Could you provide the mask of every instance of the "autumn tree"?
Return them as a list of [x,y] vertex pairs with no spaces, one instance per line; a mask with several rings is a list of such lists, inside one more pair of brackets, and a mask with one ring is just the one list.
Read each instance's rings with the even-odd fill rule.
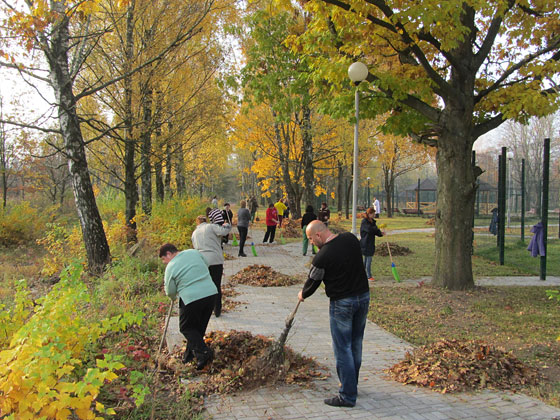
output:
[[340,93],[335,110],[352,110],[351,93],[346,73],[349,64],[356,59],[362,60],[369,68],[368,83],[362,83],[363,97],[361,109],[365,118],[391,112],[385,128],[397,134],[408,135],[416,141],[437,147],[436,161],[438,173],[434,284],[454,290],[472,288],[474,284],[471,257],[471,232],[476,192],[476,181],[481,169],[471,166],[471,154],[474,142],[483,134],[499,126],[508,119],[523,120],[532,115],[543,116],[552,113],[558,106],[557,74],[560,68],[560,51],[559,10],[555,1],[543,0],[477,2],[469,0],[438,1],[334,0],[312,0],[304,6],[314,16],[307,33],[293,45],[313,55],[318,80],[328,80],[331,91],[336,90]]
[[[94,196],[86,155],[86,142],[82,130],[83,122],[91,123],[96,118],[79,115],[79,103],[86,98],[163,59],[167,53],[176,49],[192,34],[189,30],[179,30],[169,35],[155,54],[131,65],[126,72],[91,79],[77,88],[77,79],[82,75],[92,53],[104,37],[114,29],[110,20],[94,19],[99,11],[100,1],[93,0],[81,1],[35,1],[27,0],[25,4],[29,10],[23,11],[15,1],[13,5],[6,1],[2,2],[2,13],[6,16],[4,28],[7,33],[2,39],[4,43],[17,39],[18,46],[26,48],[26,62],[14,54],[1,65],[18,71],[22,76],[36,79],[48,84],[52,88],[55,98],[55,106],[58,113],[59,131],[64,143],[63,151],[67,159],[90,271],[99,273],[110,260],[110,251]],[[44,61],[30,64],[34,51],[40,51]],[[196,4],[203,10],[213,3],[203,1]],[[126,1],[112,2],[119,7],[126,9]],[[41,74],[42,63],[46,63],[47,78]],[[6,51],[13,46],[4,45]]]
[[[307,20],[303,14],[284,10],[276,10],[266,1],[250,14],[247,20],[247,32],[242,39],[246,62],[241,72],[245,113],[255,113],[255,109],[268,125],[268,129],[258,141],[263,155],[273,159],[275,172],[268,175],[272,180],[279,179],[288,196],[293,216],[298,218],[301,213],[301,202],[308,203],[314,202],[316,187],[314,169],[317,164],[337,152],[318,147],[329,129],[329,125],[320,126],[325,117],[317,113],[317,103],[313,87],[309,79],[311,72],[306,56],[291,50],[285,42],[289,35],[303,32]],[[268,113],[271,117],[265,117],[262,113]],[[260,182],[269,183],[265,178]],[[265,190],[269,190],[269,185],[265,185]]]
[[551,138],[551,162],[560,157],[560,119],[558,114],[554,114],[540,118],[534,117],[530,119],[527,124],[522,124],[511,121],[506,122],[501,131],[503,144],[507,146],[509,150],[513,151],[512,169],[511,167],[513,181],[519,186],[521,181],[521,171],[522,159],[525,159],[526,183],[527,198],[526,202],[529,208],[534,207],[540,215],[540,208],[542,185],[544,138]]
[[385,117],[381,116],[371,121],[367,121],[365,132],[368,137],[368,143],[373,147],[373,153],[372,160],[380,165],[383,178],[383,188],[385,193],[385,197],[388,217],[392,217],[394,204],[392,199],[396,180],[400,177],[410,172],[421,168],[434,158],[434,155],[428,146],[416,143],[405,137],[389,133],[385,133],[378,127],[382,126]]
[[[126,11],[111,2],[104,3],[103,13],[98,17],[103,21],[110,21],[114,30],[100,41],[99,48],[92,52],[92,59],[80,82],[86,86],[99,78],[107,78],[114,74],[123,75],[122,79],[95,94],[95,104],[87,109],[97,108],[93,113],[112,116],[112,120],[91,120],[89,137],[104,135],[101,141],[90,147],[96,169],[111,186],[123,191],[125,196],[125,216],[129,242],[136,241],[136,204],[140,200],[144,214],[150,215],[152,202],[152,179],[155,175],[156,196],[161,202],[166,194],[173,194],[171,174],[175,174],[175,188],[180,195],[185,191],[184,154],[190,143],[198,143],[205,137],[203,127],[219,127],[218,121],[222,116],[221,93],[215,84],[215,75],[223,56],[217,31],[213,30],[217,20],[236,11],[229,2],[186,2],[173,1],[157,2],[136,0],[128,3]],[[157,60],[135,73],[129,71],[163,52],[171,39],[177,39],[177,34],[186,34],[174,48],[166,52],[164,60]],[[137,185],[140,180],[142,185],[139,196]]]

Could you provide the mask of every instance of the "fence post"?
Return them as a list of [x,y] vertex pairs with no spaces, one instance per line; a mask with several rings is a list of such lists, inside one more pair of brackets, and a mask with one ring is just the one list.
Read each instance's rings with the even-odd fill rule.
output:
[[502,147],[501,163],[500,172],[500,204],[498,213],[499,217],[499,223],[498,227],[500,238],[500,242],[499,257],[500,265],[504,265],[505,232],[505,227],[506,197],[506,165],[507,167],[506,147]]
[[417,208],[417,215],[420,215],[420,178],[418,178],[417,187],[417,204],[416,202]]
[[[475,218],[474,201],[473,203],[473,207],[472,226],[471,247],[471,255],[475,254],[474,253],[474,243],[475,229],[474,231],[475,223]],[[476,152],[474,149],[472,152],[472,159],[471,164],[473,171],[476,164]],[[478,188],[476,188],[476,192],[474,196],[475,201],[478,193]],[[478,177],[475,181],[476,184],[478,184]]]
[[522,159],[521,174],[521,241],[524,242],[525,240],[525,159]]
[[[502,210],[501,207],[501,177],[502,169],[501,171],[502,165],[502,155],[498,155],[498,182],[497,188],[498,186],[497,197],[498,219],[498,223],[500,223],[500,216],[499,216]],[[500,247],[500,243],[501,239],[500,234],[500,229],[498,225],[497,234],[497,247]]]
[[542,206],[542,213],[541,219],[543,227],[543,232],[544,254],[540,258],[540,280],[546,280],[546,264],[548,221],[549,190],[549,174],[550,152],[550,138],[544,138],[543,165],[543,173]]

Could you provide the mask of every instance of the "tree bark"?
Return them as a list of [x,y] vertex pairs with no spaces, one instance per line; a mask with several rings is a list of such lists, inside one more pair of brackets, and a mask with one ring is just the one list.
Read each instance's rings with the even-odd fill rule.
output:
[[176,148],[175,153],[177,157],[176,162],[177,162],[176,167],[176,175],[177,195],[180,197],[184,195],[186,191],[185,168],[184,161],[184,157],[182,144],[179,140],[179,144]]
[[50,70],[50,80],[57,103],[59,123],[68,160],[68,166],[72,181],[73,190],[87,256],[89,271],[98,275],[111,260],[109,247],[95,198],[88,169],[84,142],[77,114],[76,101],[73,91],[73,82],[69,70],[69,19],[65,13],[63,2],[56,2],[54,6],[59,13],[59,21],[53,25],[50,42],[42,45]]
[[172,164],[173,166],[172,159],[172,146],[167,142],[166,147],[165,167],[164,182],[164,196],[171,198],[173,193],[171,186],[171,178]]
[[[132,104],[132,76],[130,75],[124,79],[124,149],[124,164],[125,178],[124,183],[125,205],[125,222],[127,234],[127,244],[137,243],[136,206],[138,198],[136,180],[135,145],[132,123],[133,119]],[[127,12],[126,51],[126,73],[130,70],[134,52],[134,11],[135,1],[132,1],[129,5]]]
[[[476,192],[476,180],[471,162],[472,150],[472,142],[463,141],[470,133],[459,125],[455,123],[455,129],[447,131],[439,138],[436,159],[438,173],[437,192],[437,208],[435,220],[436,231],[435,264],[434,274],[432,282],[437,286],[446,288],[450,290],[462,290],[474,288],[471,258],[472,244],[472,222]],[[454,122],[450,121],[447,128],[451,128]]]
[[152,205],[152,177],[151,154],[151,136],[152,106],[152,89],[149,82],[147,82],[143,90],[142,98],[143,104],[143,128],[141,146],[141,155],[142,203],[142,210],[147,215],[151,215]]
[[337,209],[338,213],[342,213],[343,204],[344,188],[343,184],[344,180],[344,171],[343,166],[341,161],[338,161],[337,164],[338,165],[337,172]]
[[[313,161],[314,160],[313,139],[311,127],[311,111],[309,106],[304,106],[302,110],[302,128],[303,156],[304,186],[303,199],[305,207],[313,204],[315,196],[315,185]],[[301,211],[298,216],[301,214]]]

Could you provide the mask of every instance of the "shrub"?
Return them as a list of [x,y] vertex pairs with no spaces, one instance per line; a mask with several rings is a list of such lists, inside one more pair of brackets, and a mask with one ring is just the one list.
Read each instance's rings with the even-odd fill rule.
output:
[[26,244],[33,241],[38,238],[38,233],[43,231],[45,222],[44,217],[39,215],[38,211],[30,206],[28,202],[23,202],[6,211],[0,211],[0,246],[12,246]]
[[62,273],[61,280],[45,297],[40,298],[32,311],[25,291],[18,293],[20,304],[3,313],[2,324],[13,323],[17,326],[6,332],[3,349],[0,353],[0,417],[8,419],[34,419],[38,418],[53,419],[77,418],[82,419],[102,419],[97,414],[110,414],[114,412],[96,401],[100,388],[117,377],[115,371],[124,367],[116,357],[106,354],[104,358],[92,359],[92,365],[84,366],[82,359],[102,335],[110,331],[122,331],[131,325],[141,322],[143,314],[123,314],[110,319],[96,320],[91,317],[94,311],[89,310],[90,295],[81,279],[81,266],[75,265]]
[[46,254],[43,260],[43,265],[42,274],[46,276],[52,276],[58,273],[66,266],[70,264],[77,259],[85,261],[85,250],[82,238],[80,227],[76,226],[70,229],[64,227],[56,223],[46,223],[46,235],[36,241],[45,247]]
[[196,217],[205,213],[206,203],[196,196],[189,198],[174,198],[163,203],[154,203],[152,210],[152,214],[149,218],[142,214],[139,214],[136,219],[138,226],[138,237],[147,239],[149,245],[155,248],[164,243],[173,243],[180,249],[191,247],[191,236],[193,231],[196,226]]

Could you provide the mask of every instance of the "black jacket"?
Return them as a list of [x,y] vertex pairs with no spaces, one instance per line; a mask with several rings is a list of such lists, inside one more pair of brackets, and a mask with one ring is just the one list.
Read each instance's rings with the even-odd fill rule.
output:
[[360,232],[360,244],[362,255],[367,256],[373,256],[375,251],[375,236],[383,237],[383,235],[380,229],[377,227],[375,219],[370,220],[366,217],[361,221]]
[[317,219],[317,216],[312,212],[305,212],[303,216],[301,222],[301,226],[302,228],[307,225],[312,221]]

